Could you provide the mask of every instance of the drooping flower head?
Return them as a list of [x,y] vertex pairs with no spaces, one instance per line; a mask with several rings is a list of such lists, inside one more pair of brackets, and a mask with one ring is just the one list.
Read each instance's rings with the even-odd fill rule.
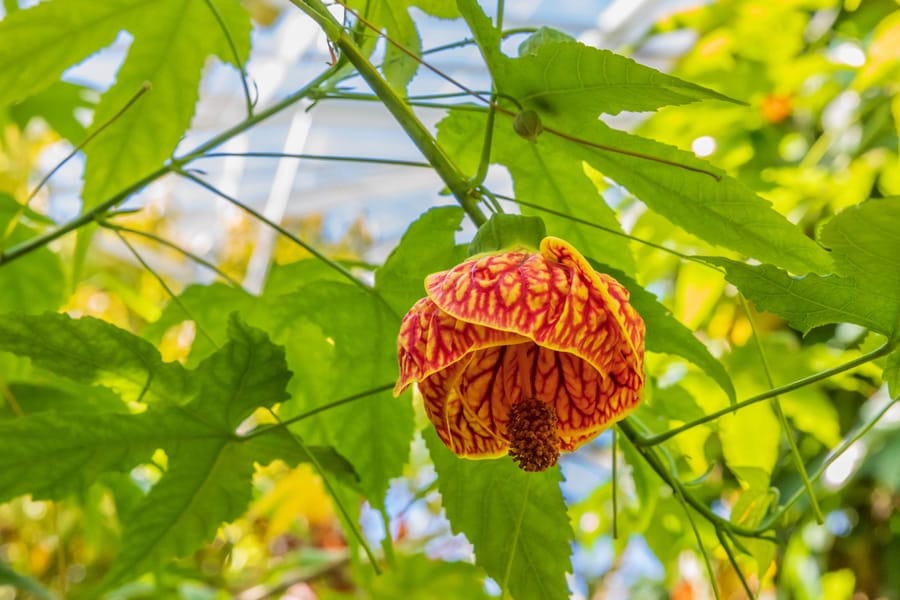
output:
[[589,264],[567,241],[545,236],[538,251],[521,248],[474,257],[446,271],[429,275],[425,281],[427,296],[416,303],[403,319],[398,339],[400,375],[394,391],[397,395],[415,381],[424,399],[426,412],[441,440],[457,455],[472,458],[491,458],[509,453],[525,471],[544,470],[556,463],[560,451],[571,451],[592,439],[637,406],[644,381],[644,322],[628,303],[629,293],[615,279],[594,271]]

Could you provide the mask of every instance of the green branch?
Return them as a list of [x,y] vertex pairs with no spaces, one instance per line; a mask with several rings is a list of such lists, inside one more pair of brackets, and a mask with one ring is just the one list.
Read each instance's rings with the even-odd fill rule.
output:
[[[824,524],[824,516],[820,507],[795,440],[793,431],[789,424],[783,411],[780,400],[777,395],[771,399],[771,406],[789,443],[790,453],[795,467],[800,475],[810,500],[814,515],[818,524]],[[768,383],[771,388],[776,388],[766,354],[753,315],[750,310],[746,299],[743,294],[739,294],[740,303],[751,328],[756,348],[761,360],[764,372]]]
[[330,68],[311,81],[307,85],[268,108],[241,122],[198,146],[192,151],[180,158],[174,158],[169,163],[154,171],[72,220],[47,233],[28,240],[13,247],[9,250],[0,252],[0,266],[26,255],[102,217],[110,210],[151,183],[180,168],[286,108],[309,96],[334,73],[335,68]]
[[329,12],[320,0],[289,0],[319,24],[333,44],[341,51],[341,55],[350,62],[379,98],[448,187],[475,225],[479,226],[486,222],[486,217],[479,207],[477,199],[468,180],[415,115],[406,103],[378,72],[338,21]]
[[780,386],[694,420],[666,432],[646,437],[639,434],[635,431],[634,443],[639,446],[651,446],[659,444],[677,435],[695,427],[718,419],[723,416],[733,413],[741,408],[785,394],[873,361],[891,352],[894,346],[889,342],[875,350],[840,365]]
[[193,182],[239,208],[287,238],[308,252],[329,267],[353,283],[369,293],[372,288],[358,278],[341,264],[328,257],[311,245],[246,204],[219,189],[188,171],[179,169],[178,173],[183,177]]
[[766,535],[761,531],[754,529],[749,529],[732,523],[716,514],[707,506],[695,497],[684,490],[684,486],[670,470],[664,465],[654,449],[640,443],[641,437],[631,420],[627,418],[618,423],[619,428],[651,467],[676,494],[680,494],[684,500],[708,521],[716,527],[720,527],[732,534],[774,541],[772,537]]

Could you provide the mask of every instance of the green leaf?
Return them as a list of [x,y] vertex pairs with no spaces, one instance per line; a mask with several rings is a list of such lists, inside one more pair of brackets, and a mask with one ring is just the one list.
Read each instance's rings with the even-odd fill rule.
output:
[[[742,469],[751,468],[766,475],[766,479],[770,476],[777,462],[781,429],[778,421],[769,405],[764,402],[739,409],[737,413],[724,416],[718,420],[718,434],[722,447],[722,452],[727,466],[736,473],[743,473]],[[769,487],[767,481],[764,487]]]
[[752,266],[725,258],[713,257],[703,257],[704,261],[725,269],[727,280],[733,284],[760,309],[782,315],[794,327],[805,334],[813,328],[824,324],[845,322],[858,324],[877,332],[889,335],[895,330],[900,309],[900,297],[875,296],[861,292],[861,284],[854,279],[833,275],[821,276],[810,274],[799,277],[790,275],[777,267],[767,264]]
[[458,9],[452,1],[444,0],[410,0],[409,5],[420,9],[428,14],[445,19],[451,19],[458,18],[460,14]]
[[477,40],[499,91],[518,100],[524,108],[537,110],[541,116],[566,114],[579,120],[590,121],[602,114],[616,114],[622,111],[651,111],[667,105],[679,105],[705,99],[716,99],[735,102],[726,96],[642,65],[630,59],[606,50],[590,47],[575,41],[549,41],[546,33],[538,32],[539,40],[527,45],[527,54],[515,59],[504,56],[497,48],[497,33],[488,29],[489,23],[474,0],[463,0],[459,5]]
[[235,315],[231,318],[228,329],[229,342],[222,348],[199,365],[193,377],[198,381],[198,393],[187,408],[201,416],[208,425],[216,427],[229,434],[258,407],[271,407],[287,399],[286,385],[292,374],[287,367],[284,350],[270,342],[267,333],[244,325]]
[[[619,233],[621,228],[614,212],[605,202],[594,184],[585,173],[580,160],[572,160],[567,157],[565,144],[558,138],[542,135],[537,143],[528,142],[515,133],[509,120],[500,117],[494,132],[491,160],[507,167],[513,179],[515,194],[518,200],[580,218]],[[604,261],[628,273],[634,273],[634,265],[627,239],[617,235],[598,231],[576,222],[541,210],[523,206],[522,213],[541,217],[546,224],[548,234],[560,237],[573,244],[585,255],[603,257]],[[449,115],[438,124],[438,142],[457,160],[461,167],[472,172],[476,170],[486,126],[486,116],[466,111],[450,111]]]
[[[15,400],[17,407],[26,415],[44,412],[69,413],[89,413],[94,414],[128,412],[128,407],[120,397],[106,387],[82,385],[62,380],[53,384],[30,382],[12,382],[7,385],[9,393]],[[0,419],[19,417],[8,405],[0,406]]]
[[900,304],[900,197],[873,199],[842,211],[821,228],[820,241],[831,249],[835,267],[839,274],[853,278],[860,283],[861,292],[893,300],[894,305]]
[[154,450],[174,439],[183,439],[210,433],[208,429],[199,428],[195,422],[181,424],[178,418],[149,411],[141,415],[116,414],[42,413],[0,421],[0,502],[27,493],[36,498],[59,499],[68,494],[86,487],[104,472],[113,471],[123,472],[149,460]]
[[[0,23],[0,106],[6,106],[28,97],[56,82],[66,69],[113,42],[118,32],[137,15],[143,16],[155,0],[112,0],[104,2],[89,0],[68,0],[41,3],[27,10],[22,10],[6,16]],[[20,68],[27,63],[28,68]]]
[[93,103],[90,99],[90,89],[84,86],[62,81],[56,81],[47,88],[24,101],[10,108],[10,115],[21,129],[25,128],[32,119],[41,118],[55,131],[74,145],[81,143],[86,135],[86,129],[76,117],[76,110],[93,108]]
[[[418,57],[422,51],[422,42],[415,25],[408,11],[412,3],[408,0],[354,0],[346,3],[352,8],[363,14],[367,21],[380,30],[384,30],[389,38]],[[419,63],[413,58],[402,51],[395,44],[384,40],[385,50],[382,70],[388,83],[398,91],[404,91],[418,69]],[[367,30],[367,35],[374,33]]]
[[539,473],[527,473],[519,469],[508,457],[492,460],[470,460],[457,457],[429,429],[425,436],[437,473],[442,502],[454,533],[464,533],[475,548],[476,562],[516,600],[569,598],[565,574],[571,570],[569,545],[574,536],[559,486],[561,477],[558,467]]
[[41,118],[58,133],[74,145],[82,143],[86,136],[86,129],[76,117],[76,111],[80,109],[93,108],[90,89],[84,86],[62,81],[55,81],[50,86],[24,101],[10,108],[10,115],[23,131],[30,120],[36,117]]
[[519,45],[518,50],[519,57],[530,55],[537,55],[543,46],[555,43],[572,42],[576,42],[575,38],[564,32],[550,27],[542,26],[527,38]]
[[468,254],[472,256],[483,253],[492,253],[505,250],[524,247],[532,251],[537,251],[543,239],[546,235],[546,228],[541,218],[512,214],[498,213],[491,216],[486,223],[479,228],[469,246]]
[[655,296],[622,272],[589,259],[594,268],[613,277],[630,292],[630,305],[641,315],[646,324],[645,347],[648,351],[672,354],[682,357],[699,367],[717,383],[733,403],[736,399],[734,387],[730,377],[721,363],[712,355],[704,344],[662,304],[657,300]]
[[[46,247],[42,247],[12,262],[0,266],[0,313],[39,313],[60,308],[65,299],[65,277],[59,257]],[[27,236],[23,235],[26,228],[19,225],[10,240],[12,242],[23,241]],[[5,231],[5,226],[0,222],[0,232]]]
[[181,442],[169,456],[169,468],[132,513],[123,519],[122,548],[101,585],[108,588],[149,569],[157,563],[187,555],[204,542],[210,540],[223,522],[234,520],[244,512],[251,499],[251,481],[254,459],[243,445],[220,438]]
[[316,258],[307,258],[284,264],[273,264],[266,279],[263,294],[264,296],[273,297],[292,292],[312,281],[318,281],[322,280],[346,282],[345,277],[329,265]]
[[56,600],[57,596],[34,579],[25,575],[18,573],[8,566],[0,562],[0,586],[11,586],[14,588],[28,593],[38,600]]
[[895,350],[888,355],[884,371],[883,377],[888,386],[890,396],[895,399],[900,397],[900,350]]
[[[147,9],[139,15],[134,14],[123,24],[135,37],[113,87],[104,93],[96,108],[91,131],[95,131],[121,111],[147,81],[153,87],[85,149],[86,159],[83,195],[85,207],[92,207],[162,165],[171,155],[190,123],[198,97],[198,88],[204,65],[211,54],[227,62],[234,62],[233,55],[220,25],[207,2],[198,0],[156,0],[142,3]],[[215,3],[234,42],[241,60],[246,60],[249,50],[250,19],[237,0],[210,0]],[[65,35],[54,39],[50,44],[57,45],[70,34],[67,30]],[[91,5],[96,3],[79,0],[76,5]]]
[[[59,308],[65,299],[65,280],[61,262],[58,256],[47,248],[42,247],[12,262],[0,266],[0,313],[19,312],[38,313]],[[22,207],[13,197],[5,193],[0,193],[0,239],[7,230],[11,220],[17,217]],[[19,222],[13,230],[7,242],[7,246],[18,244],[38,235],[38,231]],[[30,220],[44,218],[27,208],[23,215]]]
[[[768,473],[752,467],[732,469],[743,484],[744,489],[732,508],[730,521],[747,528],[756,528],[768,512],[769,508],[776,497],[772,490],[768,486],[769,477]],[[750,552],[757,564],[757,573],[760,577],[766,572],[775,556],[776,548],[775,544],[766,540],[754,539],[746,539],[741,541]]]
[[199,366],[193,374],[198,390],[196,397],[182,408],[169,410],[172,414],[181,413],[183,422],[195,422],[206,434],[167,445],[169,468],[144,499],[124,521],[123,548],[104,581],[107,587],[121,582],[161,561],[186,555],[211,538],[222,522],[233,520],[243,513],[251,498],[251,479],[254,468],[256,446],[234,436],[234,430],[256,407],[270,407],[287,398],[286,385],[291,375],[284,360],[284,351],[272,343],[264,332],[247,326],[234,316],[228,328],[229,342]]
[[404,556],[398,556],[394,568],[380,576],[372,577],[365,596],[373,600],[396,600],[402,598],[414,598],[418,600],[489,600],[490,596],[485,592],[482,572],[475,566],[464,562],[450,562],[430,559],[422,554]]
[[410,225],[398,245],[375,275],[375,289],[396,312],[404,313],[419,299],[425,295],[424,280],[428,274],[447,269],[463,261],[466,257],[465,246],[457,245],[454,239],[464,213],[460,207],[439,207],[428,210]]
[[[683,229],[713,244],[729,248],[760,261],[782,266],[793,272],[830,272],[831,260],[828,253],[783,216],[772,208],[771,204],[741,184],[692,154],[658,142],[612,129],[599,121],[582,122],[563,114],[558,121],[545,119],[544,123],[579,139],[651,157],[656,157],[676,164],[664,164],[636,156],[631,156],[593,147],[574,141],[562,145],[568,160],[585,161],[598,171],[622,185],[652,209]],[[715,173],[721,178],[717,180],[708,174],[686,170],[676,165],[682,165]],[[523,139],[519,144],[519,152],[525,152]]]
[[166,363],[162,361],[158,351],[152,344],[104,321],[90,317],[75,319],[63,314],[46,313],[41,315],[0,315],[0,349],[31,359],[34,365],[81,383],[102,385],[111,388],[128,401],[141,400],[154,403],[173,404],[184,402],[190,390],[190,381],[184,368],[178,363]]
[[[296,388],[291,388],[296,401],[284,406],[284,418],[320,407],[338,399],[357,394],[397,379],[396,339],[399,322],[397,314],[374,291],[367,291],[351,284],[326,281],[311,283],[296,292],[269,300],[270,312],[268,329],[277,333],[275,338],[286,346],[289,363],[297,374]],[[373,506],[381,507],[391,478],[400,476],[407,459],[413,432],[413,410],[408,394],[396,399],[388,391],[361,398],[351,403],[326,410],[302,421],[291,429],[302,433],[305,439],[320,441],[339,448],[360,475],[362,488]]]

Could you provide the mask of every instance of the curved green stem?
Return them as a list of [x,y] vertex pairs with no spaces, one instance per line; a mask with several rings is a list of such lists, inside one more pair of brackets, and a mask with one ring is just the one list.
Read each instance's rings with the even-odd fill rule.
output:
[[[771,398],[771,406],[788,441],[794,465],[800,475],[810,500],[810,504],[812,508],[818,524],[824,524],[824,517],[808,476],[805,465],[799,451],[791,428],[783,411],[779,396]],[[766,354],[753,316],[744,295],[739,295],[741,305],[747,319],[750,324],[752,333],[768,384],[772,388],[776,388]]]
[[370,396],[382,392],[392,390],[395,384],[391,382],[370,389],[326,404],[310,410],[306,412],[288,419],[282,420],[276,425],[260,428],[245,435],[242,439],[247,439],[266,434],[270,429],[282,428],[303,420],[320,413]]
[[236,281],[214,264],[170,241],[155,234],[112,223],[103,219],[98,219],[98,224],[103,228],[130,234],[146,238],[180,253],[196,263],[207,268],[226,281],[234,287],[241,287],[240,283]]
[[119,204],[151,183],[196,159],[213,149],[308,96],[333,74],[335,68],[329,68],[302,88],[262,111],[223,132],[198,146],[193,150],[180,158],[173,158],[171,162],[145,176],[74,219],[45,234],[36,237],[19,244],[7,251],[0,251],[0,265],[16,260],[94,221]]
[[840,365],[780,386],[694,420],[666,432],[645,437],[635,432],[635,444],[639,446],[651,446],[659,444],[677,435],[695,427],[716,420],[725,415],[730,414],[744,407],[773,398],[831,377],[875,360],[890,353],[893,348],[893,344],[889,342],[877,349]]
[[478,206],[477,200],[467,179],[412,111],[406,103],[378,72],[366,57],[343,27],[328,11],[321,0],[289,0],[296,6],[316,21],[322,28],[328,37],[340,50],[342,55],[352,64],[415,144],[445,183],[475,225],[479,226],[486,222],[487,218]]
[[[841,444],[831,452],[813,472],[810,479],[814,482],[818,481],[824,474],[825,470],[851,446],[868,433],[878,422],[900,399],[894,399],[889,402],[865,424],[858,428],[856,432],[847,436]],[[758,525],[758,529],[769,529],[804,495],[805,489],[801,486],[775,511],[769,515]]]
[[618,422],[618,427],[634,446],[644,459],[672,490],[681,493],[687,502],[708,521],[716,527],[720,527],[732,533],[747,537],[751,537],[773,541],[772,537],[756,530],[746,528],[732,523],[715,514],[711,509],[683,489],[683,485],[669,469],[664,465],[654,449],[640,444],[640,436],[630,418]]
[[233,60],[240,73],[240,77],[243,90],[248,118],[253,117],[253,102],[247,81],[247,74],[244,62],[241,59],[232,35],[228,28],[226,23],[218,8],[212,0],[206,0],[206,4],[214,16],[225,37],[232,55]]
[[231,203],[273,229],[293,242],[311,254],[316,258],[343,276],[354,284],[369,292],[371,288],[343,266],[325,255],[309,244],[254,209],[191,173],[182,169],[178,169],[178,174],[204,188],[223,199]]
[[315,160],[339,162],[348,162],[374,164],[379,164],[426,168],[431,168],[430,164],[426,162],[372,157],[341,156],[333,155],[303,154],[272,152],[212,152],[196,158],[203,159],[226,157],[269,158],[293,158],[301,160]]
[[380,575],[381,571],[373,552],[359,529],[340,499],[335,488],[331,482],[320,462],[299,437],[288,429],[272,409],[267,410],[278,421],[280,426],[285,428],[290,437],[307,456],[320,476],[323,483],[333,500],[348,528],[363,548],[376,574]]

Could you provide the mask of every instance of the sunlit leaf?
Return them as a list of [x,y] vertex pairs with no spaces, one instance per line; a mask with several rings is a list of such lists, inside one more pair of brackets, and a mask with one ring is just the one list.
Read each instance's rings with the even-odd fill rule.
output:
[[569,547],[573,534],[559,486],[561,479],[558,467],[541,473],[527,473],[521,470],[508,458],[489,460],[475,460],[461,459],[448,450],[432,431],[428,429],[425,438],[437,472],[443,507],[455,533],[464,533],[475,547],[476,563],[518,600],[566,598],[570,597],[565,575],[570,570]]
[[[101,98],[96,108],[91,131],[95,130],[123,109],[147,81],[153,87],[87,147],[83,196],[86,207],[93,206],[160,166],[170,156],[190,123],[198,97],[198,88],[203,68],[209,56],[214,55],[227,62],[235,61],[224,31],[206,1],[158,0],[151,2],[134,0],[131,4],[142,10],[133,14],[120,28],[127,28],[134,38],[125,61],[118,72],[115,83]],[[249,49],[250,19],[237,0],[212,0],[220,13],[242,61],[246,60]],[[67,22],[68,32],[47,41],[47,45],[66,46],[58,41],[66,38],[80,25]],[[79,2],[68,10],[75,14],[93,2]]]
[[[755,528],[767,514],[771,505],[776,498],[768,486],[768,473],[752,467],[742,468],[735,467],[731,469],[742,482],[744,489],[740,496],[731,508],[731,522],[749,528]],[[760,577],[765,573],[775,556],[776,545],[768,541],[756,539],[746,539],[741,542],[750,552],[757,564],[757,572]]]
[[752,266],[725,258],[705,257],[706,261],[724,268],[726,272],[725,278],[733,284],[760,309],[779,314],[790,322],[792,326],[804,333],[808,333],[812,328],[825,324],[845,322],[858,324],[880,333],[889,334],[895,329],[900,311],[900,298],[878,297],[861,292],[861,284],[856,280],[836,275],[819,276],[814,274],[792,276],[777,267],[767,264]]
[[93,107],[93,103],[90,99],[90,89],[84,86],[63,81],[56,81],[45,89],[24,101],[13,106],[10,111],[11,115],[20,127],[24,129],[32,118],[40,118],[47,122],[54,130],[74,145],[82,143],[86,135],[86,129],[76,116],[77,111]]
[[[62,2],[46,2],[6,16],[0,24],[0,106],[5,106],[25,98],[51,85],[68,67],[77,63],[98,50],[112,43],[118,31],[138,15],[146,16],[147,7],[153,4],[154,0],[113,0],[106,2],[95,2],[91,0],[70,0]],[[27,63],[28,69],[20,68]]]
[[[14,312],[39,313],[48,310],[57,310],[64,300],[65,279],[60,258],[46,247],[42,247],[0,268],[0,314]],[[12,220],[22,208],[12,197],[0,191],[0,239]],[[5,245],[9,247],[39,235],[36,230],[19,223],[13,230]],[[25,216],[30,216],[34,213],[28,210]]]
[[896,350],[888,355],[884,371],[884,380],[888,385],[890,396],[894,398],[900,397],[900,350]]
[[[422,42],[415,25],[408,11],[413,2],[409,0],[352,0],[346,4],[364,14],[367,22],[380,30],[383,29],[392,42],[385,42],[385,51],[382,70],[387,81],[397,90],[404,90],[415,74],[419,66],[417,61],[397,47],[396,43],[416,56],[421,56]],[[366,32],[371,35],[375,32]]]
[[622,111],[648,111],[667,105],[678,105],[705,99],[731,100],[726,96],[639,64],[629,58],[574,41],[546,40],[528,45],[526,55],[513,59],[501,54],[497,47],[498,38],[475,0],[459,1],[460,8],[475,34],[499,91],[518,100],[527,109],[536,109],[542,114],[566,113],[578,119],[592,120],[602,113],[616,114]]
[[[293,293],[271,299],[270,329],[277,332],[274,338],[286,346],[291,367],[297,372],[297,394],[305,394],[305,403],[285,406],[289,411],[304,412],[393,381],[397,378],[396,343],[399,317],[374,290],[368,291],[351,284],[326,281],[310,284]],[[413,415],[408,396],[393,398],[390,391],[384,391],[320,413],[302,421],[297,427],[304,435],[337,446],[358,472],[367,498],[376,506],[382,506],[390,478],[399,476],[407,459],[413,432]],[[307,385],[319,395],[303,393]],[[299,328],[296,323],[313,325]]]
[[[828,254],[801,230],[772,208],[771,204],[741,184],[690,153],[652,140],[613,129],[599,121],[581,122],[563,114],[559,119],[559,130],[580,139],[647,156],[660,158],[677,164],[664,164],[636,156],[631,156],[597,148],[573,140],[565,146],[571,159],[585,161],[601,173],[625,187],[649,207],[680,227],[712,244],[728,248],[762,261],[782,266],[793,272],[828,272],[832,264]],[[719,181],[708,174],[686,170],[676,165],[682,165],[715,173]]]
[[645,321],[646,327],[645,345],[647,350],[680,356],[698,366],[718,384],[731,400],[735,401],[735,390],[727,371],[702,342],[663,305],[654,296],[625,274],[601,264],[591,262],[596,269],[611,275],[619,281],[630,292],[630,303]]
[[103,385],[114,390],[127,400],[142,400],[155,403],[172,404],[184,401],[191,385],[188,375],[180,363],[163,363],[157,349],[147,341],[103,321],[90,317],[75,319],[63,314],[46,313],[41,315],[0,315],[0,349],[30,358],[35,365],[78,382]]
[[[900,303],[900,197],[874,199],[842,211],[821,228],[820,240],[832,250],[835,266],[840,274],[853,278],[860,284],[860,292],[883,298],[895,309]],[[899,324],[895,318],[893,329]]]
[[373,600],[395,600],[414,593],[417,600],[486,600],[490,597],[485,590],[483,576],[477,567],[465,562],[451,562],[431,560],[421,554],[410,556],[399,556],[395,567],[389,572],[371,579],[371,583],[367,591],[367,597]]
[[404,313],[420,298],[425,295],[424,279],[428,274],[449,268],[463,261],[466,257],[466,246],[455,244],[455,234],[459,227],[464,213],[460,207],[441,207],[429,210],[410,225],[399,244],[385,262],[384,266],[375,272],[375,286],[381,296],[399,313]]
[[[546,222],[548,234],[560,237],[572,243],[585,255],[601,258],[605,262],[628,273],[634,273],[634,264],[627,240],[614,233],[622,230],[613,210],[608,206],[594,184],[585,173],[580,161],[571,159],[566,155],[563,141],[542,135],[538,143],[530,143],[521,138],[513,131],[509,121],[504,119],[494,132],[491,160],[507,167],[513,178],[515,194],[518,200],[582,219],[614,231],[608,233],[544,211],[523,206],[522,213],[539,216]],[[452,111],[438,126],[438,141],[457,157],[462,167],[474,173],[480,156],[481,142],[486,126],[486,117],[467,111]]]
[[751,468],[768,476],[773,472],[778,458],[781,429],[773,411],[768,404],[760,403],[739,410],[736,414],[723,416],[718,422],[719,430],[718,434],[722,447],[722,453],[729,468],[735,470]]

